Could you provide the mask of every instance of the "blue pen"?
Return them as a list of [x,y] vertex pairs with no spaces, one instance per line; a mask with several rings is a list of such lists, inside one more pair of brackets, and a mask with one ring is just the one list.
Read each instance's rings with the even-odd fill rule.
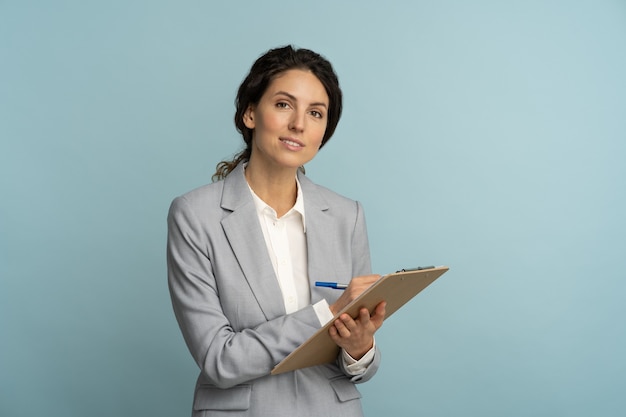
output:
[[324,287],[343,290],[347,288],[349,284],[342,284],[334,282],[324,282],[316,281],[314,286],[320,287]]

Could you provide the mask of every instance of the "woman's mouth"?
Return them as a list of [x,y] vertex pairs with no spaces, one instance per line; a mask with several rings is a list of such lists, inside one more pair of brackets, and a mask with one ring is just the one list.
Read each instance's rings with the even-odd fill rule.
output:
[[300,142],[290,138],[279,138],[281,139],[279,140],[290,147],[300,148],[304,146],[305,145]]

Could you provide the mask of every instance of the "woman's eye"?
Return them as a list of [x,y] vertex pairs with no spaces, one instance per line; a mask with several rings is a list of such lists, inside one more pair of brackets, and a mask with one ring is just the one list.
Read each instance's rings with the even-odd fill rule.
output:
[[311,113],[314,117],[318,118],[322,118],[323,116],[321,112],[314,110],[312,110]]
[[288,103],[284,102],[278,102],[276,105],[276,107],[281,108],[288,108]]

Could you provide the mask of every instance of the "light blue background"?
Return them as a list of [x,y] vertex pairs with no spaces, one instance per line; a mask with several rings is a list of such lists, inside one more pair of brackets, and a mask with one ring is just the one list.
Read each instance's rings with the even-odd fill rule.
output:
[[189,416],[196,369],[175,324],[167,292],[164,254],[166,213],[172,197],[209,181],[216,163],[238,151],[241,142],[232,125],[234,92],[255,58],[269,48],[289,43],[319,51],[334,63],[345,93],[345,113],[334,138],[306,170],[312,179],[364,203],[368,220],[374,269],[380,273],[421,264],[447,264],[452,270],[385,324],[377,339],[385,355],[378,377],[362,386],[366,416],[618,416],[626,409],[626,283],[626,2],[617,0],[561,1],[319,1],[311,2],[107,1],[0,1],[0,416]]

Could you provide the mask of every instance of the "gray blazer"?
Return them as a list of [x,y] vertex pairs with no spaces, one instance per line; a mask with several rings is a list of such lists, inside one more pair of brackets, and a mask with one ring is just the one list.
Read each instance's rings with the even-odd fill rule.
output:
[[[273,417],[320,416],[361,416],[360,394],[354,385],[372,378],[378,367],[381,355],[377,350],[372,364],[363,375],[350,378],[342,368],[341,361],[272,376],[270,370],[321,327],[311,305],[291,314],[286,314],[280,289],[266,247],[253,200],[240,164],[225,180],[201,187],[175,199],[169,210],[167,255],[169,288],[175,314],[187,345],[201,371],[196,384],[192,416],[269,416]],[[308,265],[312,304],[324,298],[331,304],[339,295],[339,290],[315,287],[315,280],[348,282],[352,277],[371,273],[369,250],[364,216],[360,204],[315,184],[299,173],[305,206]]]

